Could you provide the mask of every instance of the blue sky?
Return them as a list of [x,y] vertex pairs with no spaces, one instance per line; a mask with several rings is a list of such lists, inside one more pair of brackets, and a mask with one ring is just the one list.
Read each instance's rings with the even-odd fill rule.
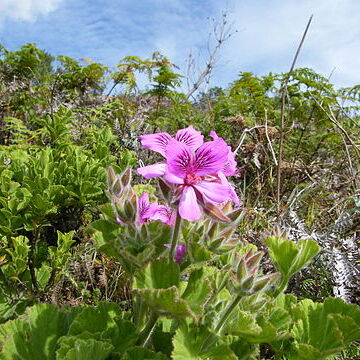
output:
[[208,18],[220,19],[222,10],[228,10],[228,18],[234,30],[239,30],[224,45],[220,53],[213,74],[211,85],[224,86],[235,80],[239,71],[251,71],[258,75],[263,75],[269,72],[284,72],[288,70],[306,24],[312,13],[314,18],[302,51],[297,63],[298,67],[310,67],[327,77],[332,72],[331,81],[339,87],[360,84],[360,0],[169,0],[0,0],[0,43],[10,50],[14,50],[29,42],[35,42],[38,46],[54,55],[65,55],[75,58],[89,58],[113,67],[123,56],[134,55],[146,58],[158,49],[180,68],[181,73],[186,74],[186,62],[190,51],[197,60],[197,69],[201,69],[208,54],[209,35],[212,31],[212,25]]

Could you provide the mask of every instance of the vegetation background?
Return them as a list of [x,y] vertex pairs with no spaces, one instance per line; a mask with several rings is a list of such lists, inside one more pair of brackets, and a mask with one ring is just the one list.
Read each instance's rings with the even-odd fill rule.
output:
[[[166,131],[171,134],[190,125],[206,134],[214,130],[229,143],[234,151],[242,175],[234,180],[234,185],[242,200],[242,219],[237,229],[237,238],[267,252],[263,237],[277,226],[292,240],[313,238],[323,247],[314,262],[293,278],[287,291],[298,297],[321,301],[332,295],[359,306],[360,298],[360,265],[359,248],[360,220],[359,149],[360,127],[359,116],[360,86],[336,89],[328,79],[308,68],[295,69],[287,73],[271,73],[260,77],[248,72],[242,72],[225,88],[215,87],[202,91],[208,82],[214,60],[210,57],[206,67],[184,93],[181,86],[186,79],[168,59],[158,52],[147,59],[130,56],[121,59],[115,71],[90,60],[77,61],[66,56],[54,57],[34,44],[26,44],[16,51],[0,48],[0,322],[5,324],[23,314],[26,308],[39,302],[80,307],[86,304],[95,305],[102,301],[118,304],[126,311],[132,303],[131,285],[123,267],[116,259],[98,250],[91,225],[108,206],[106,170],[111,165],[118,174],[130,166],[135,167],[156,160],[148,150],[141,148],[138,139],[141,134]],[[356,345],[351,345],[337,359],[359,359],[360,351]],[[144,189],[154,193],[155,183],[136,177],[140,192]],[[146,74],[148,83],[142,91],[138,88],[138,74]],[[267,253],[262,262],[265,272],[274,269]],[[230,35],[224,27],[218,39],[218,45]],[[263,347],[261,358],[271,358],[272,353]]]

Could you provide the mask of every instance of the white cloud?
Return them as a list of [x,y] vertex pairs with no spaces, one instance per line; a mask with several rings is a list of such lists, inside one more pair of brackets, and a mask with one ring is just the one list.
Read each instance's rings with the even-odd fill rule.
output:
[[62,0],[0,0],[0,22],[3,22],[6,18],[17,20],[31,21],[35,21],[39,15],[45,15],[53,11],[58,7]]
[[[288,70],[310,15],[314,15],[312,23],[296,65],[298,67],[310,67],[327,77],[335,67],[331,81],[340,86],[348,86],[360,83],[360,27],[359,23],[360,1],[356,0],[287,0],[289,1],[275,0],[270,3],[263,1],[233,1],[233,8],[232,15],[236,22],[236,27],[241,31],[233,37],[223,54],[223,58],[230,59],[229,67],[238,69],[237,73],[241,71],[254,71],[261,75],[271,71],[276,72],[284,72]],[[233,78],[235,74],[228,73]]]
[[[213,17],[220,19],[221,12],[226,6],[229,10],[228,17],[229,22],[234,21],[234,29],[240,30],[224,44],[219,55],[219,60],[213,74],[211,86],[225,86],[236,79],[240,71],[251,71],[258,75],[263,75],[269,72],[286,72],[289,68],[300,39],[310,15],[315,14],[296,67],[310,67],[327,77],[335,67],[331,80],[338,86],[349,86],[360,83],[360,27],[359,22],[360,0],[226,0],[225,2],[217,0],[105,0],[101,1],[77,0],[0,0],[0,42],[13,49],[28,42],[35,42],[41,47],[55,55],[62,54],[76,58],[89,57],[109,65],[115,65],[123,56],[132,55],[149,58],[154,50],[159,50],[180,68],[179,72],[186,72],[185,62],[190,50],[198,60],[200,70],[208,57],[207,45],[212,28],[206,17]],[[11,27],[1,26],[5,19],[20,20],[11,22]]]

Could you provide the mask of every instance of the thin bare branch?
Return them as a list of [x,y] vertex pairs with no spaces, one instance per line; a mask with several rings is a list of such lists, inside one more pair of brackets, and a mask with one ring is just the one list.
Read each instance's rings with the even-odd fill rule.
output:
[[189,91],[187,92],[186,97],[189,98],[199,89],[201,85],[205,82],[207,87],[209,86],[210,77],[213,69],[216,62],[219,51],[222,46],[234,33],[231,28],[231,25],[228,24],[227,16],[227,12],[223,12],[222,19],[220,23],[216,22],[213,18],[214,27],[213,28],[213,34],[216,40],[216,44],[212,51],[209,47],[209,57],[202,72],[200,74],[197,79],[192,85]]
[[284,133],[285,115],[285,111],[287,92],[287,86],[291,75],[293,71],[298,57],[305,39],[313,17],[313,14],[309,19],[301,40],[288,73],[281,88],[282,96],[281,112],[280,127],[280,137],[278,158],[277,175],[276,177],[277,181],[277,196],[276,196],[278,211],[280,208],[280,198],[281,176],[281,167],[283,150],[284,140]]

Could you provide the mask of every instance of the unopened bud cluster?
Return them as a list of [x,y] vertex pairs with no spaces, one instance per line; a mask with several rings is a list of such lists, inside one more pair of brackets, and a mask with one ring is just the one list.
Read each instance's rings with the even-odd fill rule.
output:
[[273,273],[265,275],[265,276],[261,274],[260,269],[260,263],[263,256],[263,252],[254,252],[252,248],[249,252],[240,258],[236,266],[236,270],[231,280],[232,286],[235,291],[239,294],[244,296],[248,296],[253,295],[257,293],[264,292],[271,286],[280,275],[280,273]]

